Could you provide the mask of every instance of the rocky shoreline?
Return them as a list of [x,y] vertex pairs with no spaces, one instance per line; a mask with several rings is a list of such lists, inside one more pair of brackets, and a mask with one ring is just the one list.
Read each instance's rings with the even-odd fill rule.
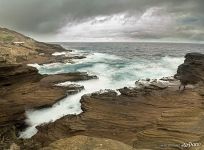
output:
[[[28,109],[37,109],[51,106],[59,100],[69,95],[78,92],[84,88],[81,86],[70,86],[66,87],[60,86],[56,86],[57,83],[68,81],[74,81],[87,80],[97,78],[96,76],[91,76],[86,73],[77,72],[52,75],[43,75],[39,74],[37,69],[27,66],[28,63],[36,63],[41,64],[55,62],[72,61],[72,59],[83,59],[83,56],[64,57],[52,55],[53,53],[67,51],[60,46],[51,44],[41,43],[8,29],[0,28],[0,34],[7,34],[15,38],[10,41],[4,41],[0,43],[0,117],[0,149],[43,149],[47,150],[56,149],[119,149],[159,149],[167,149],[171,150],[176,149],[203,149],[204,126],[204,87],[203,83],[204,77],[204,54],[190,53],[186,55],[185,62],[179,66],[175,78],[163,78],[160,80],[154,80],[136,81],[136,87],[130,88],[126,87],[119,89],[120,95],[111,90],[101,93],[93,93],[89,95],[84,95],[81,99],[81,105],[83,112],[79,115],[69,115],[61,118],[54,122],[45,125],[37,126],[38,133],[30,139],[21,139],[17,138],[18,132],[26,127],[25,120],[25,111]],[[178,89],[180,82],[187,88],[183,90]],[[25,42],[19,45],[15,45],[16,40]],[[188,145],[190,142],[198,145],[194,147]],[[193,86],[188,86],[189,84],[193,84]]]
[[[0,56],[1,60],[0,65],[0,128],[1,126],[0,135],[0,149],[8,149],[13,142],[18,141],[18,132],[25,128],[27,126],[24,121],[26,120],[25,111],[28,109],[38,109],[52,106],[55,103],[71,94],[76,93],[83,89],[83,86],[75,86],[75,85],[66,87],[56,86],[56,84],[67,81],[77,81],[93,79],[98,78],[95,76],[91,76],[84,72],[79,72],[67,73],[51,75],[43,75],[39,74],[37,69],[26,65],[30,63],[46,64],[44,63],[62,62],[66,60],[72,61],[72,59],[81,59],[71,55],[66,57],[56,56],[52,55],[53,53],[58,52],[62,52],[66,51],[66,53],[72,52],[69,50],[67,50],[58,45],[54,44],[49,44],[36,41],[30,38],[16,32],[4,28],[0,28],[0,35],[9,36],[13,36],[12,41],[0,41]],[[15,44],[19,41],[20,44]]]
[[[38,127],[39,132],[32,138],[34,141],[38,142],[42,147],[50,145],[52,148],[52,143],[61,139],[68,142],[70,137],[81,135],[89,137],[105,138],[119,141],[137,149],[203,149],[203,142],[204,131],[203,127],[204,123],[203,103],[204,95],[204,87],[202,83],[202,78],[204,75],[203,66],[204,68],[204,55],[192,53],[186,55],[186,61],[179,68],[176,76],[179,76],[181,80],[184,79],[190,83],[193,75],[195,78],[194,87],[190,86],[183,91],[178,91],[179,83],[177,80],[168,79],[172,83],[165,87],[148,80],[149,84],[141,87],[119,89],[121,95],[117,95],[114,91],[108,91],[104,93],[94,93],[90,95],[84,95],[81,99],[83,113],[76,116],[73,115],[64,117],[52,123]],[[190,142],[198,145],[193,148],[187,144]],[[188,66],[187,69],[182,66]],[[192,72],[193,69],[198,72]]]

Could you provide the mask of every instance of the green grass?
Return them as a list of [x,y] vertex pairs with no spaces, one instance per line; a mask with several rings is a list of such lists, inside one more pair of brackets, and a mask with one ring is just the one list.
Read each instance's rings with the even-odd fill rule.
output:
[[10,35],[2,34],[0,34],[0,41],[6,42],[10,42],[13,41],[14,37]]

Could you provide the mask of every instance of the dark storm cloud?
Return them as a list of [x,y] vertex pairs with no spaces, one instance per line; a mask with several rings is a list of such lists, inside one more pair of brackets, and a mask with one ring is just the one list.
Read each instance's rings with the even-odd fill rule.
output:
[[[63,27],[68,23],[73,24],[78,24],[85,21],[89,20],[97,16],[109,16],[120,13],[126,13],[130,16],[139,15],[137,16],[143,15],[144,12],[150,8],[155,7],[161,7],[166,9],[166,13],[174,17],[180,28],[183,27],[181,31],[175,30],[175,36],[180,38],[191,33],[195,34],[200,31],[200,32],[204,32],[203,28],[204,22],[204,10],[203,8],[204,4],[204,0],[0,0],[0,26],[3,26],[27,33],[42,34],[46,35],[58,33],[56,32]],[[162,38],[165,36],[172,36],[171,33],[158,34],[154,34],[144,32],[135,35],[137,36],[141,36],[141,38]],[[194,29],[188,30],[187,26],[193,27]],[[128,37],[127,33],[123,33]]]
[[0,0],[0,16],[1,24],[3,24],[16,27],[22,30],[25,30],[37,32],[52,32],[61,26],[63,26],[67,19],[71,19],[68,21],[80,21],[81,19],[85,19],[99,15],[109,15],[121,12],[128,11],[133,11],[137,10],[141,11],[145,8],[152,5],[150,4],[146,4],[142,1],[135,2],[135,0],[76,0],[36,0]]

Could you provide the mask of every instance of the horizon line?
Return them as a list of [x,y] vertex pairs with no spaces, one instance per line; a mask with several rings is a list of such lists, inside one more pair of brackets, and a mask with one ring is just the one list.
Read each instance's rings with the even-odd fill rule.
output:
[[[46,41],[48,43],[162,43],[166,44],[164,43],[169,44],[204,44],[204,41],[197,42],[193,41],[192,42],[190,41],[186,42],[182,41],[178,42],[172,41],[114,41],[116,42],[112,41],[92,41],[94,42],[88,41]],[[44,42],[44,41],[40,41],[43,42]]]

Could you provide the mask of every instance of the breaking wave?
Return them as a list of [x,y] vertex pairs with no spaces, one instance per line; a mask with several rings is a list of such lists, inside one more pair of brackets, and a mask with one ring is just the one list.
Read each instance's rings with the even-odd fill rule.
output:
[[75,71],[83,72],[87,72],[90,74],[96,75],[100,78],[86,81],[72,82],[67,82],[59,84],[59,86],[65,86],[71,84],[77,84],[82,85],[86,88],[78,93],[67,97],[58,102],[51,107],[38,110],[29,110],[26,112],[27,118],[26,122],[30,125],[27,129],[20,134],[20,138],[29,138],[33,136],[37,131],[36,126],[46,123],[54,121],[60,118],[65,115],[72,114],[79,114],[83,111],[81,109],[80,98],[85,94],[107,89],[111,89],[115,90],[122,87],[127,86],[134,86],[135,81],[140,79],[151,78],[155,78],[157,79],[168,76],[171,76],[175,74],[178,66],[183,63],[184,59],[183,57],[173,57],[167,56],[158,58],[153,58],[149,59],[142,57],[136,57],[133,59],[128,59],[113,55],[100,53],[91,53],[84,59],[73,64],[68,64],[58,63],[41,65],[35,64],[31,64],[29,65],[37,68],[41,74],[53,74],[60,73],[77,72]]

